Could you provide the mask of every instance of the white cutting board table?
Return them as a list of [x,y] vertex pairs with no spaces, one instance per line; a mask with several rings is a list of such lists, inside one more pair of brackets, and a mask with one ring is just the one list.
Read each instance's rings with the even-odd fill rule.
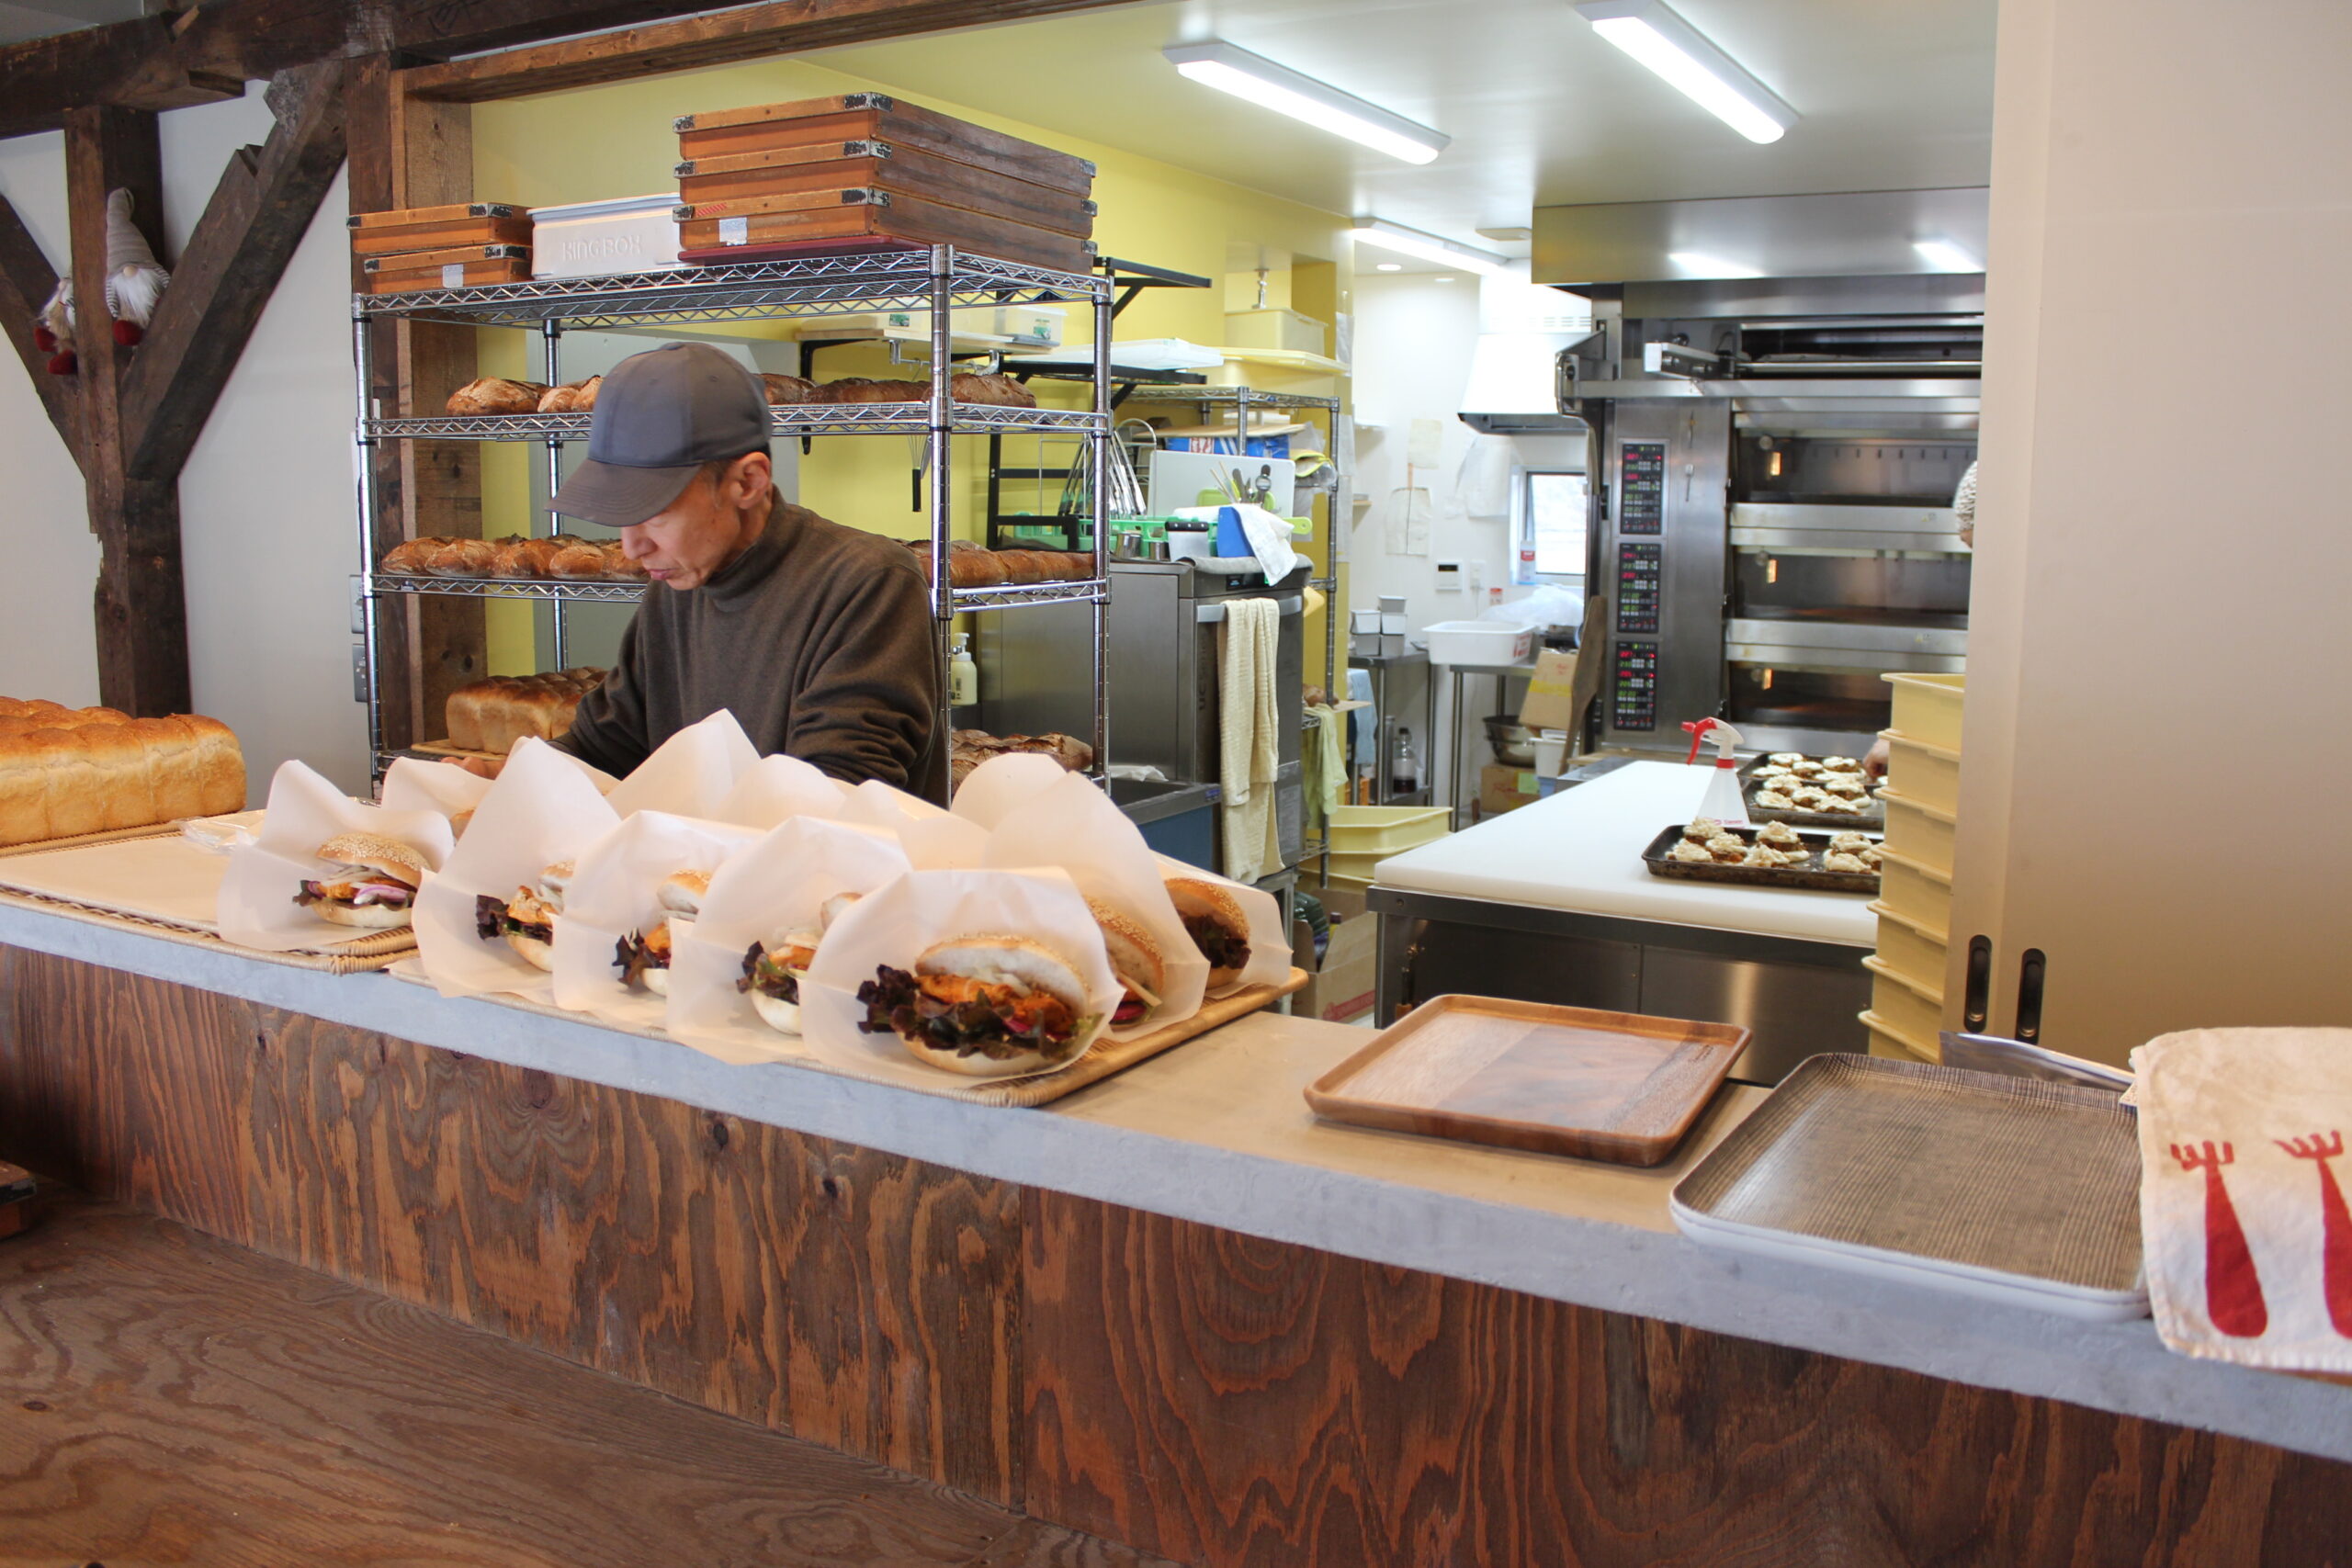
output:
[[1682,882],[1651,875],[1640,853],[1664,827],[1688,821],[1697,811],[1712,768],[1661,762],[1633,762],[1604,776],[1377,863],[1374,884],[1382,888],[1486,899],[1532,907],[1845,944],[1866,950],[1874,947],[1876,933],[1869,898],[1860,895]]

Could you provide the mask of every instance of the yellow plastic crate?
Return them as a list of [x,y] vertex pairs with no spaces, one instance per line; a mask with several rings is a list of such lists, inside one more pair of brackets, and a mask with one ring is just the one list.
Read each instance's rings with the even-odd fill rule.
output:
[[1940,872],[1902,855],[1898,851],[1885,851],[1881,869],[1881,902],[1924,931],[1943,933],[1948,943],[1952,898],[1951,873]]
[[1940,1046],[1931,1042],[1927,1043],[1917,1043],[1898,1032],[1875,1011],[1868,1010],[1857,1015],[1870,1032],[1870,1055],[1883,1058],[1940,1064]]
[[1450,807],[1359,806],[1339,806],[1331,810],[1330,844],[1335,852],[1379,856],[1396,852],[1447,836],[1452,811]]
[[1894,672],[1882,676],[1892,686],[1892,728],[1926,743],[1957,752],[1962,746],[1965,675]]
[[1891,968],[1908,978],[1931,987],[1941,988],[1947,974],[1948,947],[1942,933],[1929,930],[1899,914],[1882,902],[1875,901],[1868,907],[1878,918],[1877,956]]
[[1863,957],[1862,964],[1873,976],[1871,1010],[1905,1039],[1920,1042],[1935,1042],[1941,1029],[1943,1007],[1940,987],[1925,987],[1899,974],[1874,954]]
[[1890,746],[1887,787],[1896,790],[1916,803],[1948,812],[1957,812],[1960,777],[1960,753],[1919,740],[1901,731],[1891,729],[1880,733]]
[[1955,863],[1956,818],[1949,812],[1923,804],[1891,787],[1878,792],[1885,809],[1886,822],[1883,847],[1901,853],[1923,865],[1951,875]]

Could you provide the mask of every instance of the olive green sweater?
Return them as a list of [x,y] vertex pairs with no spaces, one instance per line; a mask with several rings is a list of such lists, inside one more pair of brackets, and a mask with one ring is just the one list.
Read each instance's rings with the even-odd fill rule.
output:
[[626,774],[672,735],[725,707],[733,713],[761,754],[789,753],[850,784],[873,779],[935,796],[945,782],[944,746],[933,738],[939,677],[926,583],[914,554],[892,540],[846,527],[778,498],[757,541],[698,590],[650,586],[620,644],[617,664],[584,700],[559,749],[615,775]]

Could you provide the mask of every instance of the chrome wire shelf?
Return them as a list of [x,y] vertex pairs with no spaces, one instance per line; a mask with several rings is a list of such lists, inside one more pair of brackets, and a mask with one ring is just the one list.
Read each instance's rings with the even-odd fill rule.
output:
[[[370,581],[377,592],[478,598],[505,598],[585,603],[635,603],[647,592],[647,582],[625,581],[456,578],[379,572]],[[1107,584],[1099,580],[1082,581],[956,589],[953,593],[957,610],[974,612],[1051,604],[1089,603],[1108,599]]]
[[[574,412],[369,419],[360,427],[366,439],[426,438],[506,441],[580,441],[588,437],[593,413]],[[827,434],[925,434],[929,431],[929,406],[922,402],[783,405],[771,409],[772,432],[778,437]],[[951,403],[951,431],[960,434],[1025,432],[1091,434],[1107,428],[1104,417],[1091,411]]]
[[1194,387],[1136,385],[1124,400],[1128,403],[1142,401],[1173,402],[1204,407],[1238,407],[1245,404],[1251,408],[1311,409],[1335,412],[1341,407],[1338,398],[1269,391],[1253,388],[1199,386]]
[[355,319],[400,318],[479,325],[529,326],[557,321],[574,330],[646,324],[678,324],[933,308],[943,287],[953,307],[1109,299],[1112,282],[1101,275],[1074,275],[994,258],[957,254],[945,278],[933,276],[932,251],[821,256],[586,278],[553,279],[354,297]]

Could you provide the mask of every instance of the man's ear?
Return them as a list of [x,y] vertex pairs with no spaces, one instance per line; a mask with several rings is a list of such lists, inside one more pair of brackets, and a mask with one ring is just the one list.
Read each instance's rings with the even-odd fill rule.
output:
[[749,506],[764,500],[773,485],[773,469],[770,456],[763,452],[752,452],[737,458],[726,474],[725,494],[729,500],[739,505]]

